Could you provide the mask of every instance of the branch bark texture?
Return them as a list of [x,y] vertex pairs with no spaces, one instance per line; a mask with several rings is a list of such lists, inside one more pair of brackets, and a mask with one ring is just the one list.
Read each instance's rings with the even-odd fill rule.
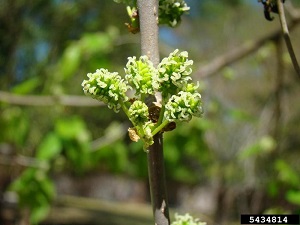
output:
[[137,1],[138,5],[138,9],[140,21],[141,44],[141,54],[143,55],[147,55],[150,59],[154,65],[156,67],[159,63],[159,58],[158,35],[158,1],[156,0],[139,0]]
[[[149,180],[151,199],[153,211],[154,220],[156,225],[170,225],[168,204],[166,187],[165,176],[164,162],[163,149],[163,137],[161,133],[154,135],[154,144],[149,148],[148,157],[148,168]],[[140,21],[141,43],[141,54],[149,57],[155,67],[158,65],[159,61],[158,34],[158,0],[137,0]]]

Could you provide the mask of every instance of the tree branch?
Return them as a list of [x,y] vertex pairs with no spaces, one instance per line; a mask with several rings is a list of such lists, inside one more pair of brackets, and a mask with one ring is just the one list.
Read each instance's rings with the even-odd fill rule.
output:
[[[282,33],[281,29],[279,27],[277,30],[255,41],[248,42],[216,58],[212,60],[209,64],[200,66],[195,76],[198,76],[202,78],[204,77],[208,77],[215,74],[220,71],[227,66],[243,58],[256,51],[261,47],[271,40],[276,40],[281,37]],[[293,14],[295,15],[292,19],[288,24],[290,30],[294,29],[300,22],[300,14]]]
[[299,79],[300,79],[300,68],[294,51],[291,40],[290,39],[289,32],[287,24],[285,17],[284,9],[283,5],[282,0],[277,0],[277,2],[279,14],[280,21],[284,38],[289,54],[295,70],[297,74]]
[[13,166],[11,167],[19,166],[33,168],[37,168],[41,170],[48,170],[50,167],[49,163],[46,161],[39,160],[35,158],[21,155],[16,155],[12,156],[2,155],[1,153],[0,158],[0,165]]
[[141,42],[141,54],[143,55],[147,55],[150,59],[155,67],[159,64],[159,60],[158,39],[158,1],[156,0],[139,0],[137,1],[138,5],[140,24]]
[[[168,202],[167,195],[165,180],[164,164],[163,147],[163,138],[161,133],[154,135],[154,144],[149,148],[148,157],[148,168],[149,180],[151,199],[153,211],[154,220],[156,225],[170,225]],[[158,34],[158,0],[137,0],[138,6],[140,22],[141,42],[141,51],[142,55],[147,55],[155,66],[157,66],[159,62]]]
[[93,99],[89,97],[81,96],[64,95],[60,96],[47,96],[25,95],[21,95],[13,94],[8,92],[0,91],[0,102],[17,105],[32,106],[47,106],[60,105],[76,107],[97,107],[105,105],[103,103]]

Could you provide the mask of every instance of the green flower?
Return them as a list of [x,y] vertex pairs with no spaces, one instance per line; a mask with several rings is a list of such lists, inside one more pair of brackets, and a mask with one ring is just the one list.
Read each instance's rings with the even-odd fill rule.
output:
[[188,92],[193,94],[199,91],[196,90],[199,88],[199,82],[195,83],[197,84],[191,83],[186,84],[184,88],[183,87],[183,91]]
[[148,58],[147,56],[141,56],[139,60],[136,59],[136,57],[130,57],[128,58],[128,62],[126,65],[125,71],[126,75],[125,78],[131,86],[132,85],[136,90],[136,95],[144,94],[148,94],[153,95],[154,91],[152,85],[152,81],[153,77],[157,72],[152,63]]
[[[82,86],[85,94],[105,103],[112,109],[117,112],[122,108],[129,119],[133,123],[133,127],[128,130],[131,140],[135,141],[142,140],[144,144],[144,150],[147,150],[153,143],[153,136],[160,132],[168,131],[175,128],[173,122],[184,121],[190,121],[193,116],[201,117],[202,113],[202,105],[201,96],[198,91],[199,84],[192,83],[190,75],[192,71],[191,66],[194,62],[188,59],[188,53],[185,51],[181,52],[177,49],[167,57],[163,59],[156,69],[150,60],[146,56],[142,56],[138,59],[135,57],[129,57],[125,69],[125,80],[116,72],[112,73],[105,69],[99,69],[94,73],[86,74],[89,79],[82,81]],[[146,101],[149,96],[153,96],[157,92],[161,92],[163,101],[148,108]],[[136,97],[129,101],[126,95],[128,89],[135,89],[135,93]]]
[[94,73],[88,73],[87,75],[89,79],[82,82],[83,90],[85,94],[90,96],[93,98],[103,102],[107,104],[109,108],[115,110],[113,111],[118,112],[124,102],[128,100],[126,94],[128,87],[124,80],[119,76],[117,72],[110,73],[105,69],[99,69]]
[[202,106],[201,95],[197,92],[193,93],[181,91],[177,95],[173,95],[169,100],[165,106],[165,110],[164,117],[169,121],[190,121],[192,118],[192,116],[201,117],[203,112],[202,110]]
[[178,215],[176,212],[175,215],[175,221],[170,225],[204,225],[208,224],[205,222],[201,222],[198,218],[196,219],[194,219],[191,215],[187,214],[183,215]]
[[[148,106],[144,103],[141,101],[137,100],[133,102],[128,111],[129,117],[135,127],[136,131],[137,136],[138,135],[140,139],[142,139],[144,143],[144,147],[143,147],[145,151],[149,148],[148,147],[154,143],[153,139],[152,130],[154,127],[154,123],[152,123],[149,119],[149,115]],[[132,129],[131,130],[131,136],[134,136],[135,139],[138,140]]]
[[182,14],[186,12],[190,9],[187,5],[184,0],[159,0],[159,24],[166,24],[172,27],[174,27],[180,23]]
[[130,107],[128,111],[129,117],[129,118],[132,122],[134,126],[143,124],[149,121],[149,113],[147,105],[141,101],[137,100],[133,102],[133,103]]
[[192,72],[192,69],[189,67],[193,64],[193,60],[188,60],[188,53],[185,51],[181,52],[177,49],[168,56],[169,57],[164,58],[158,66],[158,72],[155,77],[153,81],[153,85],[155,89],[162,93],[163,97],[166,98],[167,96],[176,94],[183,89],[192,78],[189,76]]
[[154,143],[153,139],[152,130],[154,128],[154,124],[150,121],[146,123],[143,126],[143,136],[140,138],[142,138],[144,142],[143,148],[146,152],[148,150],[149,146],[150,146]]

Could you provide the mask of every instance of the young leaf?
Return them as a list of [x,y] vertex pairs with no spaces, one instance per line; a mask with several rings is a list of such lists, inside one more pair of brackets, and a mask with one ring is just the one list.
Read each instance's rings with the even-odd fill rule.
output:
[[37,150],[37,158],[41,160],[51,160],[53,159],[61,153],[62,147],[61,141],[57,135],[56,133],[51,132],[43,139]]

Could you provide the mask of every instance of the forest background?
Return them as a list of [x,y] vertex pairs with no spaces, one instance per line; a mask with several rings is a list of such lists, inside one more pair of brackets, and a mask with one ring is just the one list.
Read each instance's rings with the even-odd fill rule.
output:
[[[97,1],[93,0],[77,1],[47,0],[39,1],[5,0],[0,3],[0,174],[1,210],[5,209],[10,202],[19,199],[19,203],[27,209],[27,216],[36,222],[48,215],[52,205],[63,196],[81,196],[124,203],[129,201],[137,204],[149,202],[146,154],[139,143],[131,143],[126,130],[130,125],[123,113],[115,114],[105,106],[83,95],[81,84],[87,73],[103,67],[122,74],[128,57],[140,55],[139,36],[129,33],[124,23],[129,21],[124,5],[109,0]],[[241,213],[300,213],[300,125],[299,82],[280,34],[280,24],[276,13],[272,22],[265,20],[262,4],[254,0],[205,0],[201,1],[189,0],[190,12],[182,18],[181,24],[174,29],[162,26],[160,30],[160,51],[163,58],[176,48],[189,51],[189,58],[194,60],[193,79],[199,81],[204,103],[204,116],[189,123],[178,125],[174,131],[165,134],[165,162],[170,205],[181,210],[204,216],[211,225],[238,220]],[[300,2],[296,0],[286,1],[286,7],[293,45],[298,59],[300,46],[299,13]]]

